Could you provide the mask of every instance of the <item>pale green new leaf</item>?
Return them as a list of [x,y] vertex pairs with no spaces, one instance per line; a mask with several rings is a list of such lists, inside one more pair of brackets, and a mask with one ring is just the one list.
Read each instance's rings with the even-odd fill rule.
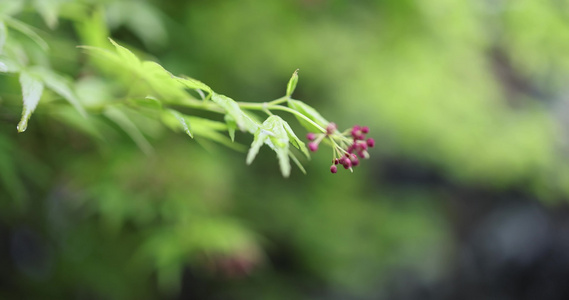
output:
[[141,63],[137,56],[131,52],[131,51],[115,42],[115,41],[109,38],[109,41],[115,46],[116,50],[120,57],[123,61],[121,62],[136,68],[139,67],[140,63]]
[[145,61],[141,62],[134,54],[124,47],[111,40],[116,49],[116,53],[105,49],[87,46],[82,46],[82,48],[99,57],[108,63],[130,71],[146,82],[150,92],[154,93],[162,98],[170,100],[190,98],[191,96],[184,91],[184,85],[174,76],[157,63],[150,61]]
[[235,138],[235,130],[237,129],[237,125],[234,119],[229,115],[225,115],[225,117],[224,118],[227,125],[227,129],[230,137],[233,142]]
[[30,71],[43,81],[46,86],[67,100],[82,116],[86,117],[87,114],[77,97],[76,93],[71,89],[70,84],[66,79],[50,70],[45,68],[37,67]]
[[189,89],[193,89],[200,90],[207,92],[209,94],[209,98],[213,92],[211,88],[205,84],[198,80],[189,77],[183,76],[185,77],[175,77],[178,82],[179,82]]
[[[329,122],[320,115],[315,109],[308,105],[300,101],[296,100],[288,99],[288,106],[293,109],[301,113],[317,124],[325,129]],[[295,116],[301,125],[311,132],[320,132],[320,130],[312,124],[301,118],[295,115]]]
[[128,103],[137,108],[142,108],[147,109],[153,111],[160,111],[162,108],[162,104],[158,99],[148,96],[149,97],[141,98],[134,98],[128,99]]
[[[227,131],[227,125],[221,122],[211,120],[198,117],[188,116],[172,110],[164,110],[161,117],[163,123],[174,131],[183,130],[187,133],[185,124],[188,125],[188,129],[191,130],[192,137],[202,137],[219,143],[228,147],[242,152],[244,149],[242,145],[234,143],[225,135],[220,133],[220,131]],[[191,129],[190,129],[189,124],[191,124]]]
[[284,177],[289,177],[291,169],[288,153],[289,155],[289,138],[287,132],[284,127],[285,121],[280,117],[276,115],[272,115],[263,123],[263,127],[273,133],[266,142],[276,153],[279,161],[279,165],[282,173]]
[[152,90],[162,97],[170,100],[177,99],[184,99],[190,97],[183,89],[183,85],[177,81],[175,77],[158,63],[151,61],[143,61],[141,70],[137,71],[140,76],[147,82]]
[[264,121],[260,128],[257,131],[254,136],[254,140],[247,156],[246,164],[251,164],[258,153],[259,149],[263,144],[267,144],[272,149],[276,152],[279,162],[280,169],[284,177],[288,177],[290,174],[289,145],[289,137],[284,125],[286,122],[278,116],[272,115]]
[[93,55],[103,59],[108,60],[117,65],[123,67],[129,67],[121,64],[117,64],[121,62],[121,61],[118,55],[107,49],[97,47],[89,46],[76,46],[83,49]]
[[253,141],[247,155],[246,162],[248,165],[252,163],[253,162],[261,147],[265,142],[265,141],[271,133],[267,131],[261,127],[255,132]]
[[25,72],[21,72],[19,79],[21,85],[23,98],[23,109],[22,116],[21,120],[17,126],[18,132],[24,132],[27,127],[28,121],[38,104],[43,91],[44,86],[41,81],[31,76]]
[[301,141],[296,135],[290,126],[287,122],[283,122],[284,129],[285,129],[288,135],[291,142],[296,148],[300,150],[309,158],[310,156],[309,152],[304,142]]
[[242,111],[237,102],[236,102],[230,98],[220,94],[212,93],[212,101],[214,102],[224,109],[235,121],[240,130],[247,131],[252,134],[256,133],[258,128],[258,124],[254,121],[246,114]]
[[20,72],[21,68],[20,64],[18,63],[14,60],[8,57],[0,55],[0,72],[12,73],[16,73]]
[[224,123],[202,118],[198,117],[188,116],[187,118],[192,125],[192,129],[196,136],[202,137],[216,142],[235,150],[239,151],[243,151],[246,149],[243,145],[232,142],[228,137],[219,131],[226,131],[228,126]]
[[192,138],[193,138],[193,135],[190,129],[190,127],[189,123],[185,117],[183,116],[178,112],[174,110],[169,109],[164,112],[171,114],[177,121],[186,134]]
[[6,24],[14,29],[19,31],[35,42],[38,46],[39,45],[42,50],[47,51],[49,48],[48,44],[36,33],[32,27],[18,20],[14,19],[10,17],[5,17],[4,20]]

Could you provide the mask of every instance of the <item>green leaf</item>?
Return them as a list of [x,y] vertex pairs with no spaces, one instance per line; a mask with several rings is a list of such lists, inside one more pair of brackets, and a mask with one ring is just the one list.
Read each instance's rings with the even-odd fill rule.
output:
[[279,165],[282,173],[284,177],[288,177],[290,174],[290,163],[288,154],[289,152],[289,137],[283,125],[287,123],[283,119],[276,115],[272,115],[263,123],[263,127],[273,133],[266,142],[268,146],[272,148],[276,153],[279,161]]
[[276,152],[281,172],[285,178],[290,175],[289,144],[289,137],[286,129],[284,128],[286,123],[283,119],[276,115],[272,115],[265,120],[259,129],[255,132],[254,139],[246,159],[246,164],[251,164],[258,153],[259,149],[264,143]]
[[8,26],[12,27],[14,29],[19,31],[35,42],[42,50],[47,51],[49,48],[48,44],[36,33],[32,27],[18,20],[9,17],[5,17],[4,20]]
[[283,125],[288,135],[291,142],[296,148],[300,150],[309,158],[310,156],[309,152],[304,142],[301,141],[296,135],[290,126],[287,122],[283,122],[285,123]]
[[206,92],[211,95],[213,92],[211,88],[205,84],[198,80],[185,76],[183,77],[175,77],[177,81],[181,83],[186,87],[192,89],[201,90]]
[[116,107],[111,106],[107,106],[103,113],[107,118],[117,124],[137,145],[145,154],[149,155],[153,153],[153,149],[151,145],[144,136],[138,128],[128,117],[125,113]]
[[[80,46],[94,55],[101,58],[109,67],[111,64],[116,72],[117,68],[121,71],[125,69],[133,73],[146,82],[145,86],[148,90],[147,93],[152,93],[158,96],[162,99],[167,99],[171,101],[190,98],[192,96],[184,91],[184,84],[178,80],[179,78],[174,76],[157,63],[150,61],[145,61],[141,62],[134,54],[124,47],[111,40],[112,44],[115,45],[116,53],[102,48],[86,46]],[[133,79],[129,76],[129,80]],[[144,86],[139,88],[144,89]]]
[[44,86],[41,81],[31,76],[25,72],[21,72],[19,79],[22,88],[23,100],[23,108],[22,117],[17,127],[18,132],[24,132],[27,128],[28,121],[36,107],[39,102],[41,96],[43,91]]
[[225,119],[230,137],[232,141],[234,141],[235,135],[235,131],[237,128],[237,124],[233,118],[229,115],[225,115],[224,119]]
[[183,130],[187,132],[184,123],[188,125],[191,124],[191,136],[202,137],[216,142],[238,151],[244,151],[244,146],[235,143],[224,135],[218,132],[228,130],[227,125],[221,122],[211,120],[198,117],[188,116],[172,110],[166,110],[162,113],[161,118],[164,124],[173,130]]
[[175,99],[183,99],[191,97],[183,89],[183,85],[169,72],[156,62],[150,61],[143,61],[140,70],[135,70],[149,85],[153,92],[166,99],[172,100]]
[[240,130],[248,132],[254,134],[257,130],[259,126],[256,122],[252,120],[249,116],[242,111],[237,102],[230,98],[220,94],[212,93],[212,101],[214,102],[224,109],[235,121]]
[[188,119],[191,122],[195,135],[201,137],[214,141],[230,148],[239,151],[243,151],[246,149],[243,145],[232,142],[227,136],[219,132],[227,130],[227,125],[224,123],[202,118],[198,117],[189,116]]
[[82,43],[96,47],[107,47],[110,34],[104,10],[103,5],[99,5],[91,7],[90,11],[86,11],[80,8],[82,6],[79,6],[75,9],[69,9],[68,4],[64,7],[70,11],[64,10],[62,11],[66,12],[66,17],[74,21],[74,26],[79,36]]
[[151,110],[158,111],[162,109],[162,104],[158,99],[148,96],[144,98],[132,98],[128,99],[129,103],[137,108],[143,108]]
[[247,158],[246,159],[246,163],[249,165],[253,162],[261,147],[265,142],[265,141],[271,133],[260,127],[254,135],[254,139],[248,152]]
[[76,93],[72,90],[70,86],[70,82],[61,76],[48,69],[40,67],[36,67],[29,71],[42,80],[47,87],[55,92],[67,100],[84,118],[87,114],[77,97]]
[[20,71],[21,68],[17,62],[5,56],[0,56],[0,72],[12,73],[16,73]]
[[295,89],[298,81],[298,73],[299,69],[296,69],[289,81],[287,85],[286,96],[289,97],[291,96]]
[[[300,101],[296,100],[289,99],[287,102],[289,107],[301,113],[320,126],[325,129],[329,122],[320,115],[315,109],[308,105]],[[295,115],[300,124],[310,132],[320,132],[320,129],[316,128],[316,127],[305,120]]]
[[170,114],[179,122],[179,124],[186,134],[192,138],[193,138],[193,135],[190,129],[190,127],[189,123],[185,117],[177,111],[168,109],[168,110],[165,111]]
[[134,55],[131,51],[115,42],[115,41],[109,38],[109,41],[115,46],[116,50],[123,62],[124,63],[131,66],[136,68],[140,66],[141,62],[140,61],[135,54]]

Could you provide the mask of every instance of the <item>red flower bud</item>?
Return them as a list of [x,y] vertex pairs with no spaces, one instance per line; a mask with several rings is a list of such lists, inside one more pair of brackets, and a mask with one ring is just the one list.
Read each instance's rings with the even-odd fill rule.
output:
[[337,125],[335,123],[331,122],[327,125],[326,130],[326,134],[329,135],[333,134],[336,130],[337,129]]
[[351,165],[353,166],[357,166],[359,164],[359,160],[355,154],[352,154],[351,159],[350,157]]
[[311,141],[315,140],[316,136],[315,133],[308,133],[306,136],[306,138],[310,141]]
[[309,150],[313,152],[317,151],[318,149],[318,144],[315,142],[310,142],[308,145]]

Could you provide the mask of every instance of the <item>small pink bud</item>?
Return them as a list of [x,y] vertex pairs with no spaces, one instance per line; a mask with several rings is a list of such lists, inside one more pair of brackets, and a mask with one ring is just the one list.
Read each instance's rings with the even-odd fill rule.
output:
[[318,144],[315,142],[310,142],[308,145],[309,150],[313,152],[317,151],[318,149]]
[[361,132],[365,134],[369,133],[369,128],[368,126],[364,126],[363,128],[362,126]]
[[354,141],[361,140],[363,140],[365,137],[361,130],[352,130],[351,132],[352,138],[353,136]]
[[332,165],[330,168],[331,173],[335,173],[333,174],[337,173],[337,167],[336,165]]
[[315,140],[316,136],[315,133],[307,133],[306,138],[310,141],[311,141]]
[[352,131],[357,131],[361,130],[361,126],[359,125],[355,125],[352,127]]
[[357,166],[359,164],[359,160],[355,154],[352,154],[352,157],[350,159],[352,166]]
[[357,139],[357,137],[359,134],[360,130],[352,129],[351,132],[351,136],[355,139]]
[[356,145],[354,144],[350,145],[347,149],[348,154],[349,153],[354,153],[352,152],[356,149]]
[[326,130],[326,134],[329,135],[333,134],[336,130],[337,129],[337,125],[335,123],[331,122],[327,125]]
[[366,142],[367,146],[371,148],[372,147],[374,147],[375,143],[374,139],[372,138],[368,138]]
[[369,153],[367,151],[363,150],[359,152],[358,153],[359,157],[363,159],[368,159],[369,157]]
[[333,162],[335,166],[336,165],[339,164],[339,159],[337,158],[335,158]]
[[349,169],[352,165],[351,161],[349,159],[345,159],[343,165],[345,169]]

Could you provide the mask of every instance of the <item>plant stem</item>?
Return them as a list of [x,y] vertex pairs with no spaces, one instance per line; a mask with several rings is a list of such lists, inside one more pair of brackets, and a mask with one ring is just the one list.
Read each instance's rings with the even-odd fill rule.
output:
[[303,114],[299,112],[288,107],[286,107],[278,105],[273,105],[275,106],[269,106],[268,109],[279,110],[285,111],[295,115],[303,119],[309,123],[314,126],[319,130],[324,133],[327,131],[319,125]]
[[268,102],[268,105],[277,105],[288,101],[289,99],[290,98],[285,96],[280,98],[279,98],[275,100]]
[[168,103],[171,105],[181,106],[186,107],[204,110],[224,114],[225,110],[217,105],[217,104],[210,102],[206,102],[194,99],[185,99],[183,100],[184,101]]

